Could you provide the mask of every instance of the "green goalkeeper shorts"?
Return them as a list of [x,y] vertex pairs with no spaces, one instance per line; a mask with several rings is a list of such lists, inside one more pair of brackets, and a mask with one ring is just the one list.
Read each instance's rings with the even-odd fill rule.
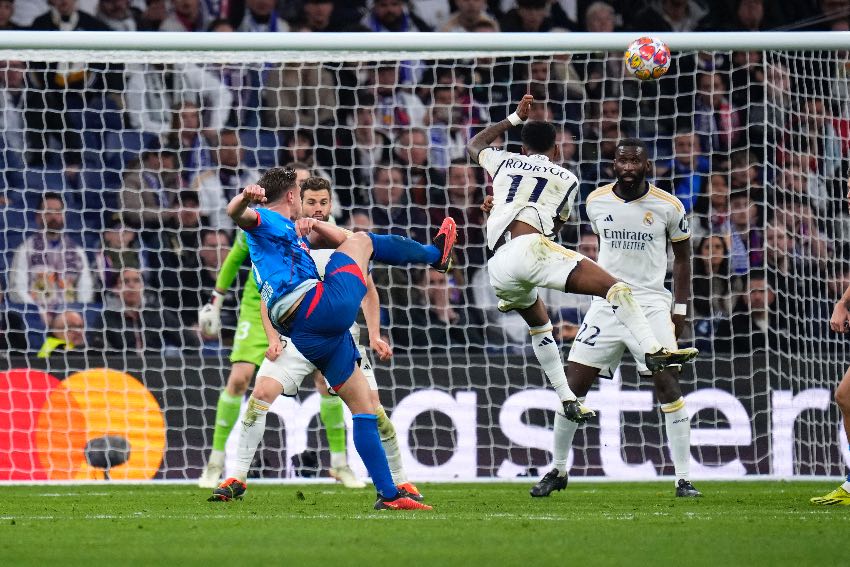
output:
[[260,306],[260,296],[253,281],[248,281],[242,296],[233,347],[230,359],[230,363],[247,362],[259,367],[264,359],[268,344],[261,317]]

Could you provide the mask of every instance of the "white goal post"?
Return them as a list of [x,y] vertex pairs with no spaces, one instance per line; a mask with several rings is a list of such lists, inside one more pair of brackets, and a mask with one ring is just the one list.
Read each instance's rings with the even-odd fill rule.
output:
[[[449,34],[443,33],[308,33],[24,32],[0,33],[0,90],[10,94],[0,132],[2,326],[9,354],[0,371],[0,432],[0,481],[93,480],[103,475],[85,461],[85,445],[94,438],[116,436],[129,441],[129,460],[109,473],[116,480],[190,480],[197,477],[211,445],[215,407],[229,370],[239,296],[245,271],[230,293],[221,337],[200,337],[196,311],[209,297],[218,249],[232,244],[233,233],[219,207],[234,190],[222,152],[236,148],[239,176],[298,160],[333,181],[337,193],[336,220],[425,239],[446,214],[459,215],[462,237],[456,271],[438,282],[415,270],[374,270],[382,298],[382,324],[397,354],[391,363],[376,365],[382,400],[395,424],[410,476],[417,480],[508,479],[545,472],[550,465],[555,396],[538,368],[522,322],[497,311],[487,283],[481,221],[474,211],[490,185],[483,172],[464,163],[463,145],[479,128],[508,114],[523,92],[533,92],[543,118],[556,123],[565,163],[582,181],[581,199],[560,239],[570,247],[591,246],[582,202],[592,188],[611,181],[611,148],[620,137],[637,136],[649,145],[654,183],[685,201],[694,229],[694,305],[685,343],[698,345],[704,354],[681,378],[692,422],[692,469],[695,478],[801,478],[843,475],[850,454],[831,392],[846,369],[849,342],[827,329],[832,306],[850,282],[850,219],[845,198],[850,158],[850,32]],[[673,474],[660,411],[650,384],[626,364],[613,380],[602,379],[587,399],[601,417],[579,431],[571,458],[573,477],[646,480]],[[328,463],[315,392],[278,400],[257,464],[257,475],[271,480],[323,475],[304,464],[304,453],[315,452]],[[47,192],[61,193],[66,211],[62,238],[88,260],[59,286],[46,267],[20,251],[40,229],[39,212]],[[641,34],[660,37],[674,53],[671,71],[659,81],[641,83],[623,73],[622,51]],[[38,356],[51,320],[68,309],[82,314],[91,350]],[[149,300],[162,315],[134,327],[122,317],[117,284],[125,269],[139,269]],[[545,294],[565,356],[588,304],[581,299]],[[360,474],[366,474],[349,440],[349,455]],[[517,148],[511,133],[503,143]]]

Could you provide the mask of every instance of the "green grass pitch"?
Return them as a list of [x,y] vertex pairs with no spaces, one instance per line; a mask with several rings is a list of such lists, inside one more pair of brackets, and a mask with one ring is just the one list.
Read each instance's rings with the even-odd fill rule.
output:
[[706,496],[699,500],[674,499],[671,483],[577,483],[547,499],[531,499],[525,484],[424,484],[419,486],[435,509],[431,512],[376,512],[371,509],[374,499],[371,490],[350,491],[332,484],[292,485],[254,484],[243,502],[206,503],[207,491],[186,485],[0,486],[0,565],[82,565],[100,567],[132,565],[203,565],[207,567],[248,565],[323,566],[446,565],[506,567],[510,566],[675,565],[679,566],[830,565],[850,564],[846,541],[850,532],[850,507],[816,507],[807,498],[832,490],[834,482],[696,482]]

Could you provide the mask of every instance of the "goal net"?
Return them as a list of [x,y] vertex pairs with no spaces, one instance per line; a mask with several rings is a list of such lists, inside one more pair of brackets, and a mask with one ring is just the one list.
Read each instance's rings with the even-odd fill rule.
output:
[[[223,208],[229,199],[268,168],[296,162],[334,185],[333,217],[339,225],[429,240],[444,217],[453,216],[460,228],[454,268],[449,273],[373,267],[381,302],[381,329],[396,352],[391,362],[374,362],[382,400],[395,425],[410,478],[418,480],[533,477],[551,467],[554,413],[559,405],[530,348],[527,326],[517,314],[501,314],[488,282],[481,202],[490,190],[488,175],[467,160],[464,144],[482,127],[507,117],[525,92],[535,96],[532,118],[556,124],[561,160],[581,181],[576,209],[556,240],[593,258],[598,247],[584,216],[584,200],[594,188],[614,181],[612,161],[618,139],[637,136],[648,144],[654,184],[680,198],[690,215],[694,256],[692,320],[680,343],[699,347],[702,354],[680,377],[692,423],[693,477],[838,475],[850,460],[831,390],[844,371],[846,339],[829,331],[830,308],[850,282],[846,187],[850,133],[847,105],[850,67],[847,51],[766,33],[772,44],[757,45],[751,35],[668,35],[674,58],[666,77],[643,84],[624,74],[623,50],[634,37],[617,34],[530,34],[524,38],[471,35],[252,35],[251,41],[226,34],[142,35],[103,35],[63,34],[68,50],[53,50],[49,35],[23,34],[0,44],[0,183],[3,371],[0,375],[0,480],[196,479],[210,450],[218,396],[228,377],[233,341],[249,331],[237,324],[241,289],[252,284],[246,263],[226,296],[220,334],[205,337],[198,328],[198,311],[209,299],[235,231]],[[653,479],[673,473],[660,410],[649,379],[638,376],[628,357],[612,380],[601,379],[587,399],[600,417],[579,430],[570,459],[572,476]],[[278,399],[252,473],[270,479],[325,477],[329,459],[316,393],[307,379],[298,397]],[[589,298],[542,290],[565,359],[589,305]],[[497,143],[519,152],[519,127]],[[349,457],[358,473],[366,474],[349,439]]]

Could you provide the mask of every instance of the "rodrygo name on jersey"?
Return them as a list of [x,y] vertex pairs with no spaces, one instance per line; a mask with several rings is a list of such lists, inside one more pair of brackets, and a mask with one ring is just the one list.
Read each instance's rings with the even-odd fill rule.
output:
[[479,163],[492,177],[494,205],[487,222],[488,247],[492,250],[511,222],[516,219],[535,227],[548,237],[552,236],[555,218],[567,221],[578,189],[578,180],[569,170],[552,163],[545,155],[533,155],[527,156],[493,148],[484,148],[479,155]]

